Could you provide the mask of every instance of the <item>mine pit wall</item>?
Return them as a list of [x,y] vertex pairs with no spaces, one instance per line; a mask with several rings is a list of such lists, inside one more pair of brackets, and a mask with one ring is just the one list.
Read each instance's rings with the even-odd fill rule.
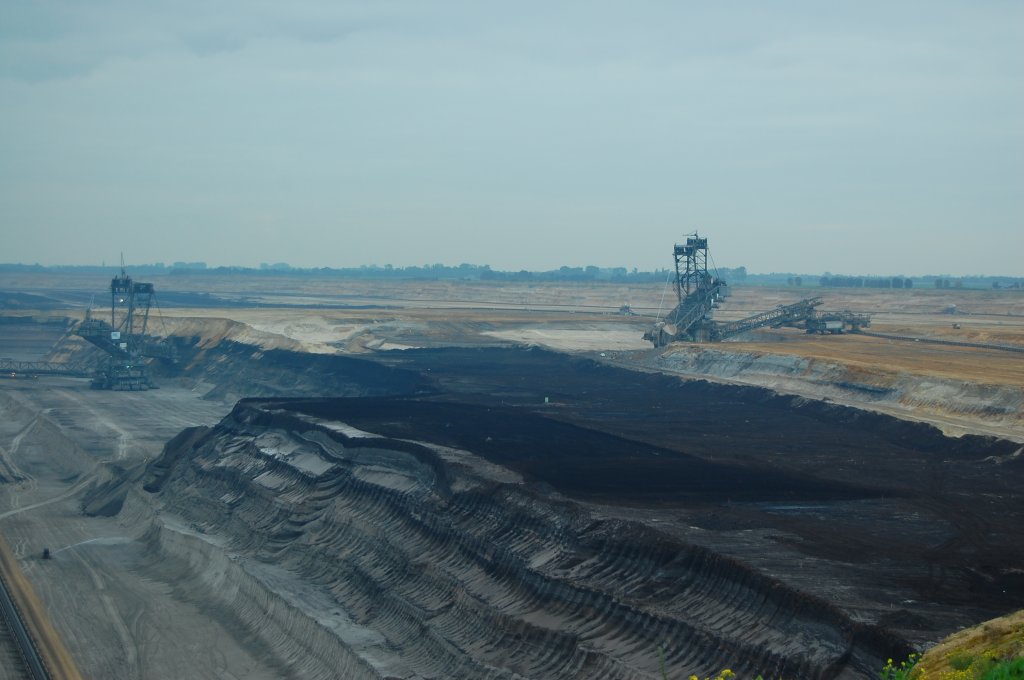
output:
[[161,569],[175,572],[175,582],[186,581],[190,583],[186,597],[216,618],[225,620],[227,629],[243,629],[247,635],[256,637],[273,655],[277,663],[288,676],[327,680],[341,677],[356,680],[375,680],[381,677],[325,627],[252,576],[233,555],[199,535],[180,528],[170,528],[157,521],[143,538],[152,559],[162,561]]
[[[814,398],[828,398],[868,408],[873,406],[892,407],[916,418],[932,416],[964,419],[963,427],[949,429],[952,435],[972,430],[970,423],[993,426],[1002,430],[1024,431],[1024,387],[1009,385],[983,385],[957,380],[901,374],[880,369],[869,374],[844,365],[811,358],[689,346],[671,348],[651,361],[652,367],[695,376],[739,382],[797,394],[812,394]],[[1024,441],[1024,434],[1017,439]]]
[[42,315],[31,315],[29,316],[0,316],[0,357],[9,358],[22,361],[35,361],[42,360],[46,354],[47,348],[56,344],[63,338],[69,335],[77,320],[66,317]]
[[233,403],[241,398],[279,396],[384,396],[426,393],[434,389],[419,373],[385,366],[363,359],[338,355],[308,354],[286,349],[268,349],[227,339],[211,341],[198,335],[185,338],[171,338],[180,360],[174,365],[153,363],[152,374],[161,380],[172,380],[207,387],[206,398]]
[[[287,666],[306,677],[330,677],[324,669],[351,669],[343,677],[584,678],[659,678],[659,647],[671,678],[728,668],[799,678],[872,677],[887,657],[904,655],[910,649],[900,638],[855,622],[830,605],[794,591],[727,558],[629,522],[597,519],[579,505],[455,465],[430,448],[401,440],[350,438],[322,424],[246,401],[213,430],[185,434],[152,465],[148,488],[166,511],[182,519],[185,532],[157,524],[148,536],[157,551],[202,580],[204,589],[290,665],[309,656],[308,666]],[[263,564],[273,564],[317,588],[339,620],[319,619],[283,602],[258,575]],[[296,445],[332,463],[323,474],[312,474],[288,462],[288,454],[260,449],[260,437]]]

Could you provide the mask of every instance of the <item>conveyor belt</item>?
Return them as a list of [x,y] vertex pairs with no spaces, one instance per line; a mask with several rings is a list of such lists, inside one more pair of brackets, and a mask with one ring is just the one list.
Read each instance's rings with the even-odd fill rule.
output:
[[1021,353],[1024,353],[1024,347],[1018,346],[968,342],[906,336],[885,334],[863,331],[855,331],[860,335],[885,339],[912,342],[916,342],[949,346],[988,349]]

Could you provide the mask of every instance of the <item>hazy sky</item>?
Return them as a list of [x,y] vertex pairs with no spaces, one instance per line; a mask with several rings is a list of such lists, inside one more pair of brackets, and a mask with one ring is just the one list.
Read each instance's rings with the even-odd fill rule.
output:
[[670,266],[672,243],[697,228],[708,237],[716,264],[766,272],[1024,274],[1024,4],[1018,0],[805,2],[513,2],[459,1],[186,2],[0,0],[0,262],[110,263],[124,250],[128,262],[204,260],[213,265],[285,261],[297,267],[469,262],[516,270],[588,265],[657,268]]

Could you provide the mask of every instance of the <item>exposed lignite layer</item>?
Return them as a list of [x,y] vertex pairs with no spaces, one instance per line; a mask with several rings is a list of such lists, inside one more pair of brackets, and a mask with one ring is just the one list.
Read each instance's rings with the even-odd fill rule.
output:
[[[632,522],[600,518],[583,506],[525,483],[519,476],[467,453],[422,443],[378,437],[289,408],[288,402],[243,402],[215,429],[177,438],[152,467],[146,485],[170,511],[207,535],[217,537],[251,578],[261,579],[263,563],[284,569],[314,586],[336,618],[319,616],[321,625],[383,677],[659,678],[661,661],[672,678],[727,666],[800,678],[868,677],[886,657],[907,650],[900,638],[854,622],[837,609],[757,573],[738,562]],[[288,635],[286,628],[257,627],[265,636]]]

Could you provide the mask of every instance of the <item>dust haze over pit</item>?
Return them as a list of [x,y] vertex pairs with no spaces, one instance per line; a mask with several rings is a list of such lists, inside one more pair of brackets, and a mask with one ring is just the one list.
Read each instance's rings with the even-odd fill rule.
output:
[[234,2],[153,7],[104,0],[96,3],[3,3],[0,14],[0,194],[5,262],[109,263],[124,249],[135,262],[205,261],[216,266],[282,261],[301,267],[472,262],[510,270],[582,265],[664,268],[672,241],[695,228],[711,236],[717,264],[759,271],[1021,275],[1024,168],[1022,52],[1024,9],[1013,3],[872,3],[826,8],[810,3],[708,7],[679,3],[518,3],[504,7],[467,2],[313,3],[283,6]]

